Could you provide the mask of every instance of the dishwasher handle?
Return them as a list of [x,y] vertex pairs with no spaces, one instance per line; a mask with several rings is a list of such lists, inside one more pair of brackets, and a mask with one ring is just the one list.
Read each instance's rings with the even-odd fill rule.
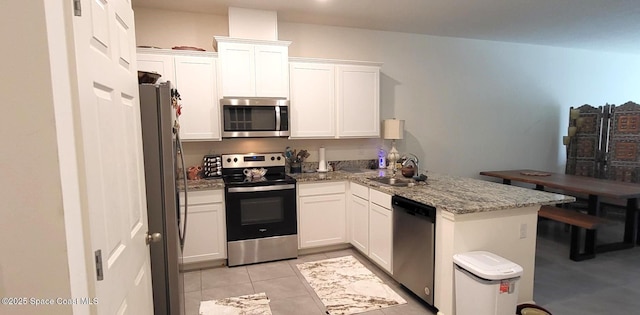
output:
[[417,217],[421,217],[435,223],[435,213],[436,208],[422,203],[417,202],[413,200],[405,198],[400,196],[394,195],[392,198],[392,203],[394,210],[403,211],[409,214]]

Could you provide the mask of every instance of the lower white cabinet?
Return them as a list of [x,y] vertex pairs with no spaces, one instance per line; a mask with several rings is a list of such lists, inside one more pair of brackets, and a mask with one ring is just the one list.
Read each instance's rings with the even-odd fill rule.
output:
[[393,250],[392,246],[393,228],[392,226],[393,214],[390,195],[353,182],[350,185],[351,196],[349,205],[350,221],[350,243],[387,272],[392,273],[392,260]]
[[346,232],[346,182],[335,182],[317,183],[300,183],[298,186],[298,194],[299,198],[298,202],[299,234],[299,248],[308,248],[347,243]]
[[380,266],[389,272],[392,272],[392,210],[370,202],[369,221],[369,257]]
[[[211,260],[227,258],[226,244],[225,213],[223,194],[223,190],[204,190],[198,191],[188,192],[188,209],[186,237],[183,255],[183,263],[193,263]],[[184,213],[183,205],[180,210]],[[183,193],[180,200],[184,200]]]
[[369,192],[369,188],[351,182],[351,197],[349,202],[350,224],[350,243],[360,251],[368,255],[369,251]]

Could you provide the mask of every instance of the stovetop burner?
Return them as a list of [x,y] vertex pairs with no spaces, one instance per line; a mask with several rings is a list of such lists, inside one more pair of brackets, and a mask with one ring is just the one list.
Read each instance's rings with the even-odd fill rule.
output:
[[[281,153],[267,153],[261,154],[252,153],[248,154],[226,154],[222,155],[222,172],[225,185],[230,186],[257,186],[283,184],[289,184],[296,183],[296,180],[285,173],[285,160]],[[263,168],[267,170],[265,175],[261,177],[249,177],[244,175],[244,169]]]

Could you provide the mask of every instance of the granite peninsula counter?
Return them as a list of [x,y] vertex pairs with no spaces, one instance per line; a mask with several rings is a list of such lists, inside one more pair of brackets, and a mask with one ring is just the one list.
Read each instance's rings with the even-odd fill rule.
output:
[[534,278],[537,220],[537,213],[541,205],[573,202],[576,198],[568,196],[476,179],[429,173],[427,183],[419,183],[412,187],[399,187],[386,185],[369,179],[386,175],[386,170],[364,170],[358,173],[340,171],[325,173],[312,173],[292,174],[299,183],[325,181],[352,181],[392,195],[398,195],[436,208],[434,291],[434,304],[439,310],[438,315],[454,315],[454,264],[452,258],[454,254],[477,250],[484,250],[494,253],[522,266],[524,271],[519,282],[518,303],[532,303]]
[[331,181],[350,180],[392,195],[397,195],[455,214],[464,214],[543,205],[565,203],[576,201],[574,197],[534,190],[520,187],[501,184],[483,180],[438,174],[429,174],[426,184],[417,182],[414,187],[398,187],[379,183],[369,178],[380,176],[386,176],[387,170],[364,170],[359,173],[352,173],[339,171],[324,173],[306,173],[290,174],[300,183],[322,181]]

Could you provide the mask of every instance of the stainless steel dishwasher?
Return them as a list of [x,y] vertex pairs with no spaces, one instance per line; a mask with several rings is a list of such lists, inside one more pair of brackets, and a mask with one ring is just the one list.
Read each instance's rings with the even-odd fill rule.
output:
[[400,196],[392,196],[393,212],[393,278],[433,307],[434,301],[434,274],[435,222],[435,208]]

